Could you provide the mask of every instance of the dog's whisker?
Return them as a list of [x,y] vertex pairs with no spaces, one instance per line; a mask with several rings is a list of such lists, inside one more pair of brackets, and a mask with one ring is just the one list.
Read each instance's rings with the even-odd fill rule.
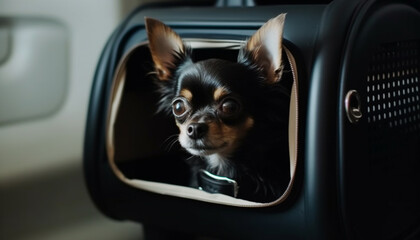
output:
[[180,135],[178,134],[174,134],[172,135],[171,135],[168,137],[166,139],[163,143],[163,144],[167,143],[167,142],[172,140],[172,138],[177,137]]
[[172,142],[169,147],[168,152],[172,150],[173,146],[178,142],[179,142],[178,138],[177,138],[173,141]]
[[157,72],[156,71],[152,71],[150,72],[149,72],[145,75],[148,76],[157,75]]
[[169,152],[172,148],[177,141],[178,143],[178,138],[179,134],[174,134],[170,136],[162,143],[164,150]]

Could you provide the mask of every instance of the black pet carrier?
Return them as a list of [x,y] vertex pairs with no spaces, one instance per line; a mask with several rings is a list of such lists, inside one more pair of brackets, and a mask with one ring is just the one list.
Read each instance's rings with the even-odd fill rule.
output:
[[[281,5],[268,5],[263,1],[244,1],[253,7],[214,7],[222,4],[193,6],[157,5],[136,9],[112,34],[101,55],[93,82],[86,129],[84,159],[86,182],[93,201],[104,214],[115,219],[143,222],[147,233],[153,230],[170,239],[176,237],[171,232],[185,233],[186,235],[233,239],[418,239],[420,224],[420,1],[376,0],[334,0],[305,4],[301,1],[279,1]],[[287,13],[284,30],[285,68],[285,82],[290,90],[289,129],[289,146],[290,178],[287,189],[279,199],[268,203],[253,202],[220,194],[213,194],[188,187],[189,170],[184,160],[187,156],[179,148],[169,146],[165,141],[178,131],[173,118],[155,112],[159,98],[150,75],[153,68],[144,22],[145,16],[159,19],[177,32],[192,47],[195,59],[218,58],[235,60],[239,48],[263,23],[281,13]]]

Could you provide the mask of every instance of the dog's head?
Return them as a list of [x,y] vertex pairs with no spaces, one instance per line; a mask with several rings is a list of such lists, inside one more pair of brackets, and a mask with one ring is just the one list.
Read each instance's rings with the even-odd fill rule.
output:
[[211,59],[195,62],[191,58],[190,50],[173,30],[159,21],[146,17],[146,25],[149,41],[149,45],[162,96],[159,108],[172,113],[180,130],[179,139],[180,145],[193,155],[206,156],[217,154],[221,156],[228,157],[233,154],[244,138],[254,126],[256,110],[261,107],[256,99],[260,98],[258,89],[263,85],[275,84],[281,79],[283,67],[282,62],[282,37],[285,15],[282,14],[264,24],[245,44],[240,50],[237,63],[219,59]]

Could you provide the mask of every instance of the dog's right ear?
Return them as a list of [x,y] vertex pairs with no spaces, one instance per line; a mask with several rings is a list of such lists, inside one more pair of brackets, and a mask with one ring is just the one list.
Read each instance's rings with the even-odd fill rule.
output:
[[149,18],[145,18],[146,28],[149,41],[149,46],[153,60],[155,65],[156,73],[159,79],[163,81],[166,81],[172,78],[175,70],[188,56],[187,49],[184,44],[180,36],[177,34],[169,27],[163,23],[155,19]]

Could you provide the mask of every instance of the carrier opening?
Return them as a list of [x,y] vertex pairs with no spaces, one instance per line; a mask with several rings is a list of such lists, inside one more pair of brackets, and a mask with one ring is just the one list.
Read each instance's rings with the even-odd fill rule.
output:
[[[298,113],[298,102],[297,87],[298,79],[295,60],[289,50],[285,47],[283,56],[284,72],[282,83],[290,92],[289,123],[288,137],[289,143],[289,156],[277,156],[281,158],[288,158],[290,164],[289,179],[283,194],[274,201],[262,203],[237,198],[220,193],[214,194],[190,187],[191,174],[190,167],[185,160],[191,156],[179,145],[177,138],[179,131],[172,116],[162,113],[156,113],[160,97],[152,73],[154,68],[147,42],[138,45],[129,51],[122,59],[116,70],[108,109],[107,134],[107,150],[109,162],[114,172],[120,180],[136,188],[146,191],[220,204],[242,207],[260,207],[276,205],[284,201],[289,195],[294,183],[297,159]],[[193,57],[195,61],[211,58],[218,58],[236,62],[239,49],[244,41],[230,40],[198,39],[183,39],[193,48]]]

